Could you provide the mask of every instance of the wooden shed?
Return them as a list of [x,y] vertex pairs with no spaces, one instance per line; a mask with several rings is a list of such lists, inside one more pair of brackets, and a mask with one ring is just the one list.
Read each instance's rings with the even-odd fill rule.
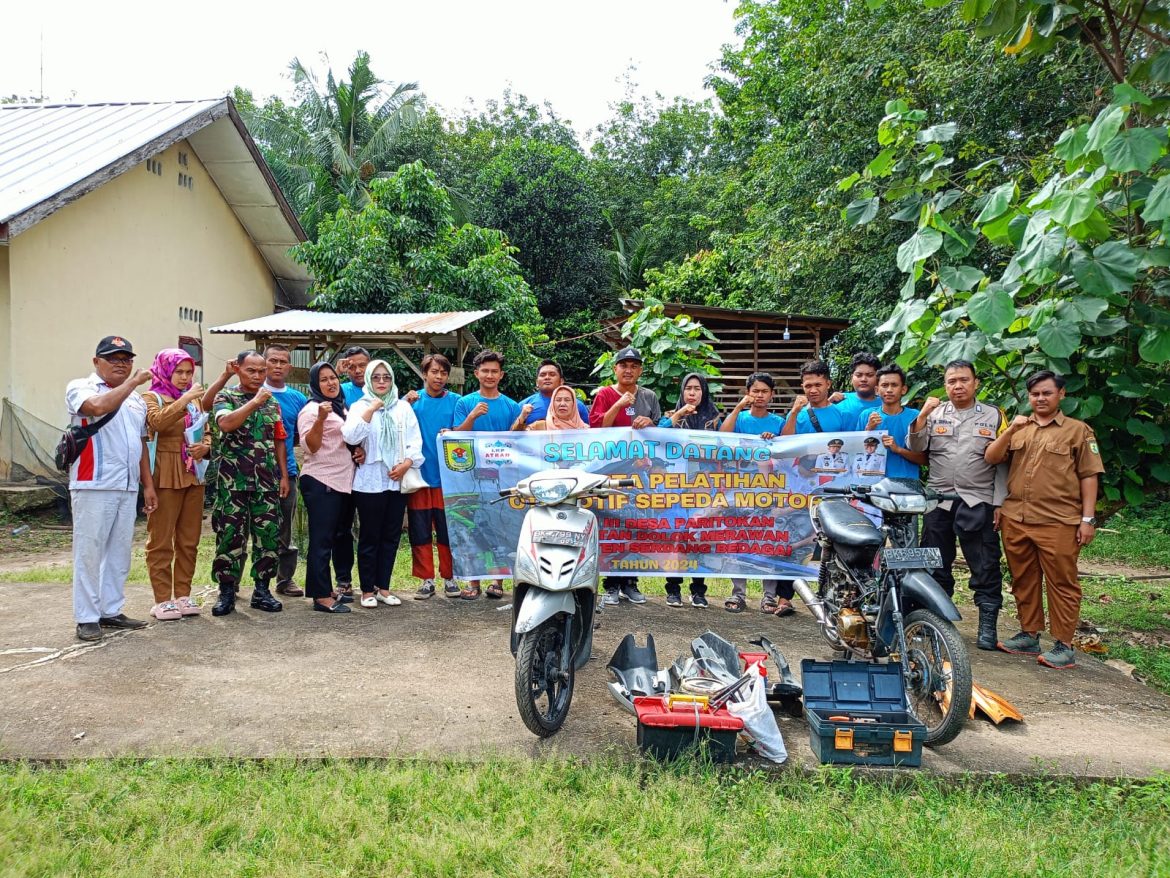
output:
[[[717,404],[725,411],[733,407],[743,394],[747,377],[757,371],[767,371],[776,379],[776,408],[786,407],[800,391],[798,369],[803,362],[820,357],[825,343],[850,325],[850,320],[785,313],[729,309],[690,304],[664,303],[665,313],[671,318],[683,312],[704,325],[718,340],[713,344],[723,361],[719,364],[723,377],[723,389],[716,396]],[[619,330],[625,318],[617,317],[607,322],[606,342],[616,349],[624,343]],[[622,303],[629,314],[643,307],[642,301],[623,299]]]

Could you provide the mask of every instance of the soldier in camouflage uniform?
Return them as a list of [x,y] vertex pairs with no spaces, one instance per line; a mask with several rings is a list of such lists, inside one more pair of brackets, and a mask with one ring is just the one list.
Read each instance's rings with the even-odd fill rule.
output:
[[281,611],[282,603],[272,596],[268,585],[277,572],[277,542],[280,523],[280,499],[289,492],[284,427],[279,406],[263,385],[267,368],[263,357],[255,351],[245,351],[237,357],[239,386],[218,392],[212,409],[216,428],[211,459],[218,464],[211,524],[218,540],[212,570],[220,592],[212,611],[216,617],[232,612],[250,537],[253,545],[251,568],[254,585],[251,607],[270,612]]

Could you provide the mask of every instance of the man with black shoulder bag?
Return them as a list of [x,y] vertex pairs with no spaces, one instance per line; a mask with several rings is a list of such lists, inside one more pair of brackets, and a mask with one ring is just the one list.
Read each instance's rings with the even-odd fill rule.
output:
[[143,484],[145,513],[152,514],[157,504],[146,444],[146,404],[134,389],[152,380],[148,370],[133,369],[134,353],[131,343],[120,336],[107,336],[98,344],[93,361],[94,371],[90,376],[70,382],[66,391],[66,405],[71,421],[72,437],[63,437],[59,451],[74,459],[69,462],[74,554],[73,597],[77,636],[82,641],[99,641],[104,629],[139,629],[147,623],[127,617],[122,611],[125,602],[124,589],[130,566],[138,487]]

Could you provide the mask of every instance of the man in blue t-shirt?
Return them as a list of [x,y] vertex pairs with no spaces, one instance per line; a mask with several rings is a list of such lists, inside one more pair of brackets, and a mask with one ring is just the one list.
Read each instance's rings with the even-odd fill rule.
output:
[[[532,406],[524,425],[529,426],[545,420],[553,391],[564,383],[562,370],[556,362],[551,360],[543,360],[539,368],[536,379],[537,392],[520,401],[520,406]],[[577,405],[579,415],[585,423],[589,423],[589,411],[579,399]]]
[[280,501],[281,521],[278,539],[278,565],[276,590],[278,594],[293,597],[303,596],[304,592],[293,581],[297,567],[298,551],[292,540],[292,526],[297,505],[298,468],[294,452],[297,442],[297,417],[307,403],[307,398],[296,389],[286,386],[286,381],[291,369],[291,359],[288,347],[278,344],[270,344],[265,348],[266,378],[264,385],[279,405],[286,434],[286,457],[290,491]]
[[891,365],[878,370],[877,392],[882,402],[881,408],[859,413],[854,429],[867,432],[886,431],[882,441],[887,451],[885,474],[889,478],[920,479],[920,465],[927,461],[924,453],[911,451],[906,446],[910,425],[919,416],[919,410],[903,406],[902,399],[907,390],[905,373],[899,366]]
[[[461,398],[455,406],[454,415],[455,431],[470,431],[497,432],[524,429],[525,420],[532,410],[531,405],[521,406],[509,397],[500,393],[499,385],[504,376],[502,355],[492,350],[486,350],[478,353],[473,362],[479,389]],[[487,597],[493,599],[504,597],[503,580],[496,580],[486,590]],[[473,582],[460,594],[464,599],[473,600],[480,596],[479,582]]]
[[801,387],[804,392],[795,398],[791,411],[785,420],[781,435],[846,432],[853,431],[856,417],[847,419],[846,413],[829,403],[831,388],[830,370],[827,364],[819,360],[810,360],[800,366]]
[[877,376],[880,365],[878,358],[869,352],[859,352],[852,357],[850,369],[851,381],[854,391],[844,394],[837,392],[830,395],[830,402],[835,404],[845,414],[846,423],[854,423],[862,412],[867,413],[881,406],[882,401],[877,392]]
[[347,376],[349,380],[341,386],[347,407],[351,406],[364,394],[365,372],[371,358],[369,352],[362,346],[352,346],[343,351],[338,364],[338,372]]
[[421,392],[411,391],[404,396],[416,415],[422,436],[424,459],[420,472],[427,486],[408,495],[408,532],[412,550],[412,575],[422,581],[414,596],[416,600],[427,600],[436,593],[434,554],[436,545],[439,561],[439,573],[443,580],[443,594],[450,598],[460,598],[461,591],[454,579],[452,558],[440,476],[438,435],[455,427],[455,410],[461,396],[446,389],[452,364],[441,354],[429,354],[423,358],[420,368],[424,375],[424,385]]

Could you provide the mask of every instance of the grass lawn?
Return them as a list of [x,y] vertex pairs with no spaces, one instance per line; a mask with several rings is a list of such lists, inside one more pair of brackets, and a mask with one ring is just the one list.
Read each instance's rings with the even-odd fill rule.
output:
[[1107,521],[1093,542],[1083,551],[1082,556],[1087,561],[1106,561],[1141,566],[1170,568],[1170,502],[1155,502],[1139,507],[1122,509]]
[[499,760],[485,763],[423,762],[82,762],[56,767],[0,766],[0,874],[16,876],[98,875],[187,876],[352,876],[413,875],[620,876],[973,876],[1162,875],[1170,873],[1170,777],[1142,784],[1072,784],[1040,780],[1018,785],[1002,780],[950,783],[907,772],[888,779],[863,779],[841,770],[771,776],[740,769],[721,771],[689,761],[669,768],[638,763]]

